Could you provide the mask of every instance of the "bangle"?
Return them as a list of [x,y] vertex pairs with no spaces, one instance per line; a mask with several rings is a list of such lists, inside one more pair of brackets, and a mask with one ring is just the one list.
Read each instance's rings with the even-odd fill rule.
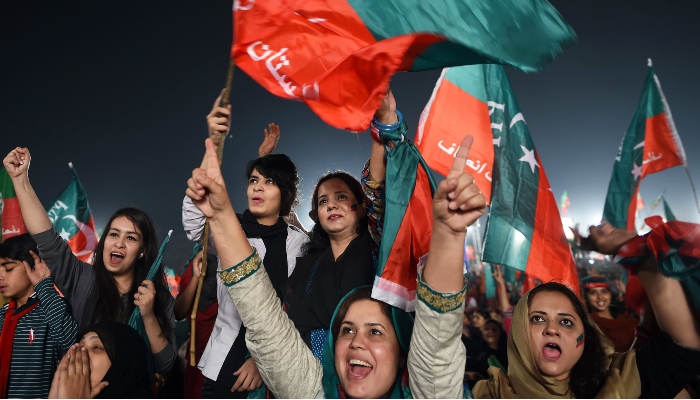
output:
[[398,129],[403,121],[402,113],[398,110],[396,110],[398,121],[393,124],[384,124],[380,122],[376,119],[376,115],[372,120],[370,124],[375,126],[379,131],[389,132]]

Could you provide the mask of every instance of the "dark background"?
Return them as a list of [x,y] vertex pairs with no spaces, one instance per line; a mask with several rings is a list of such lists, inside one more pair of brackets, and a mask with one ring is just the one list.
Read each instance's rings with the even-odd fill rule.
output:
[[[181,228],[180,213],[186,179],[201,160],[206,129],[205,117],[225,82],[231,39],[231,0],[195,1],[29,1],[5,0],[0,5],[0,152],[3,157],[15,146],[28,146],[33,157],[30,178],[43,204],[49,204],[72,178],[67,163],[72,161],[86,190],[99,231],[116,209],[129,204],[146,210],[156,222],[161,237],[170,229],[175,229],[165,262],[177,269],[192,249]],[[571,198],[569,217],[583,226],[599,222],[615,154],[636,108],[644,84],[647,58],[652,58],[687,154],[690,173],[700,182],[698,122],[699,58],[700,36],[697,32],[700,3],[695,0],[673,1],[581,1],[559,0],[552,2],[576,31],[579,41],[537,75],[507,70],[558,202],[565,189]],[[328,127],[303,104],[272,96],[238,70],[233,84],[233,130],[226,142],[223,169],[236,210],[245,209],[244,164],[256,155],[263,128],[273,121],[281,125],[282,135],[277,151],[289,154],[298,166],[301,178],[302,205],[298,213],[308,228],[309,195],[318,176],[328,169],[343,168],[358,175],[371,150],[368,134],[357,135]],[[685,170],[676,168],[646,178],[640,186],[648,214],[651,202],[665,189],[668,202],[679,220],[699,221]],[[399,73],[392,82],[392,89],[412,131],[439,75],[439,70],[423,73]]]

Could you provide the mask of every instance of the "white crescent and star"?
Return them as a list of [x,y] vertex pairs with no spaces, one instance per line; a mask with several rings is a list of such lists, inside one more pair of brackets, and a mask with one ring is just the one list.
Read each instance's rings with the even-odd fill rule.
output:
[[535,170],[535,166],[539,167],[539,164],[538,164],[535,156],[534,149],[532,150],[527,149],[525,146],[521,145],[521,149],[523,150],[524,154],[519,160],[519,161],[526,162],[530,165],[531,170],[534,174]]
[[[78,257],[88,254],[94,251],[96,247],[97,241],[96,235],[93,229],[79,221],[77,219],[74,215],[68,215],[63,217],[63,219],[70,219],[78,226],[79,230],[83,233],[86,238],[87,242],[84,250],[80,252],[75,254]],[[62,231],[59,235],[67,242],[69,238],[69,233],[62,229]]]
[[631,172],[634,177],[635,182],[638,178],[639,180],[642,174],[642,168],[641,164],[639,167],[635,162],[633,165],[633,168]]

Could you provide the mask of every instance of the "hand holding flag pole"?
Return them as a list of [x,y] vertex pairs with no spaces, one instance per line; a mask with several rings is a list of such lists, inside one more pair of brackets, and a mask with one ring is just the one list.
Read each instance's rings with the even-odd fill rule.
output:
[[[201,295],[203,284],[207,269],[207,254],[210,231],[208,217],[204,227],[202,251],[203,251],[202,268],[191,313],[190,342],[189,349],[191,366],[196,366],[195,341],[195,328],[197,311]],[[220,107],[228,108],[230,101],[230,96],[233,76],[235,68],[235,59],[231,57],[227,76],[225,88],[217,99]],[[223,132],[216,146],[216,150],[219,166],[222,163],[223,151],[226,132]]]

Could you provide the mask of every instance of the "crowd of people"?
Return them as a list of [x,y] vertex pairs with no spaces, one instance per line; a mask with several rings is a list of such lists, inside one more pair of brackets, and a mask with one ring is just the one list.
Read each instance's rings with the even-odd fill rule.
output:
[[[560,282],[545,282],[524,293],[518,282],[506,282],[504,267],[492,266],[481,274],[493,274],[498,296],[486,300],[475,276],[464,276],[464,244],[467,230],[486,210],[486,199],[464,167],[473,139],[465,136],[447,178],[439,183],[433,199],[433,223],[429,255],[419,264],[416,308],[414,314],[371,298],[383,228],[387,148],[379,133],[407,131],[390,90],[372,120],[373,147],[358,179],[347,171],[330,171],[319,178],[313,190],[310,216],[315,224],[308,232],[295,216],[299,179],[294,162],[286,155],[273,153],[280,134],[277,125],[269,125],[258,155],[246,166],[247,187],[228,186],[221,174],[216,147],[230,129],[230,107],[220,107],[220,95],[207,118],[209,132],[203,160],[188,179],[181,212],[184,231],[198,246],[183,275],[177,298],[171,296],[157,256],[158,243],[153,222],[143,210],[122,207],[110,217],[90,264],[78,260],[54,228],[29,181],[30,150],[18,147],[10,151],[3,163],[12,180],[28,233],[11,238],[0,245],[0,293],[10,301],[0,310],[0,395],[11,398],[137,398],[160,397],[211,398],[414,398],[670,397],[697,394],[700,365],[700,326],[691,291],[684,291],[679,281],[659,273],[657,257],[647,256],[631,268],[626,286],[597,274],[581,277],[581,298]],[[589,249],[613,255],[638,234],[604,224],[590,228]],[[177,356],[176,323],[180,319],[191,323],[190,337]],[[246,189],[247,209],[237,213],[227,193]],[[147,279],[152,265],[159,269],[154,279]],[[133,314],[138,313],[144,323],[133,325]]]

